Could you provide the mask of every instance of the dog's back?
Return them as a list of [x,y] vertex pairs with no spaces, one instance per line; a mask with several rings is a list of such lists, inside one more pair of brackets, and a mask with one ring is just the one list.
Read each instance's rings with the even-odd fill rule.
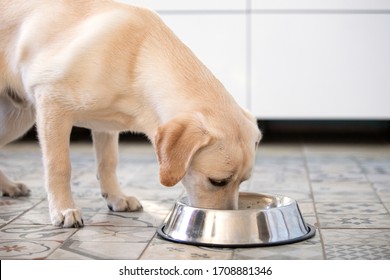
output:
[[[92,40],[103,41],[115,30],[115,24],[122,20],[130,20],[129,10],[137,8],[109,1],[101,0],[66,1],[34,0],[25,1],[18,0],[14,1],[0,1],[0,88],[11,87],[16,93],[26,90],[27,77],[22,77],[24,64],[32,65],[31,59],[37,60],[36,64],[45,64],[48,57],[59,59],[62,54],[62,61],[55,61],[57,72],[61,63],[66,62],[71,67],[72,59],[81,59],[75,52],[84,50],[83,56],[87,55],[88,47],[98,45]],[[66,56],[66,51],[72,52],[72,57]],[[39,62],[40,56],[46,57]],[[38,52],[46,54],[43,55],[37,54]],[[47,68],[40,71],[49,71]],[[40,78],[45,76],[39,73]],[[24,78],[24,86],[21,85]]]

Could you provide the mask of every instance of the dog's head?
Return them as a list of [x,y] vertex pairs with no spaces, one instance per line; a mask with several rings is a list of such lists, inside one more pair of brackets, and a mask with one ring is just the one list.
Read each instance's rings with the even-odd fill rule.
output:
[[240,109],[234,117],[213,122],[199,114],[191,114],[180,115],[159,127],[154,142],[160,166],[160,181],[163,186],[174,186],[181,180],[188,195],[190,205],[196,207],[219,209],[237,209],[238,203],[239,184],[250,177],[254,161],[256,147],[261,137],[255,118],[245,111]]

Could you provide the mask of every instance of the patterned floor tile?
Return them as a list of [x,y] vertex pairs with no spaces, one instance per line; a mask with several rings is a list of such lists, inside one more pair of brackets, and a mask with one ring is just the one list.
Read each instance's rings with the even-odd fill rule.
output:
[[304,152],[307,156],[326,157],[330,156],[347,157],[353,156],[356,157],[371,157],[369,158],[378,157],[388,157],[390,154],[390,149],[389,145],[383,144],[328,144],[304,144]]
[[373,183],[372,186],[376,193],[379,198],[380,196],[380,200],[384,202],[390,202],[390,182],[386,182],[388,183]]
[[278,193],[281,195],[289,197],[295,200],[299,203],[305,203],[313,201],[313,199],[312,195],[309,191],[305,191],[283,190]]
[[[44,209],[36,209],[34,208],[29,211],[28,211],[23,214],[17,219],[12,222],[12,224],[21,225],[52,225],[50,218],[49,212],[48,208],[45,208],[43,212],[42,210]],[[83,217],[83,220],[85,220],[85,217]]]
[[64,259],[92,259],[96,260],[125,259],[131,260],[132,259],[138,259],[138,258],[144,250],[148,244],[148,242],[104,242],[96,241],[98,242],[81,241],[70,239],[61,245],[59,254],[52,254],[47,258],[51,259],[55,259],[59,258]]
[[160,225],[164,220],[169,211],[166,211],[158,213],[147,212],[143,211],[139,212],[112,212],[108,210],[103,210],[94,215],[89,221],[86,225],[90,225],[97,226],[95,225],[110,226],[120,226],[143,227],[156,227]]
[[377,228],[381,229],[381,228],[385,229],[390,228],[390,215],[370,215],[348,214],[343,214],[339,215],[331,214],[318,214],[319,223],[320,227],[324,229],[331,228],[335,229],[336,228],[342,229],[349,228]]
[[325,214],[348,215],[388,215],[388,212],[382,203],[360,202],[353,203],[353,202],[344,203],[332,202],[325,203],[316,203],[317,214]]
[[89,255],[86,256],[79,254],[77,250],[74,250],[74,252],[71,250],[58,248],[56,250],[46,257],[46,259],[51,260],[89,260],[94,259],[93,256],[89,256]]
[[362,169],[356,169],[359,165],[357,160],[352,154],[344,155],[336,153],[322,154],[318,155],[309,153],[305,150],[305,161],[308,168],[310,172],[325,171],[329,172],[334,171],[340,172],[341,171],[347,171],[358,172]]
[[324,255],[322,247],[318,233],[311,239],[293,244],[276,246],[264,247],[259,248],[237,249],[235,250],[233,259],[242,260],[252,260],[256,259],[267,260],[319,260],[324,259]]
[[356,245],[386,245],[390,244],[390,228],[388,229],[320,229],[321,235],[325,244],[329,244]]
[[54,251],[62,244],[58,241],[20,240],[0,240],[0,259],[4,260],[7,259],[43,259],[50,255]]
[[341,158],[343,159],[338,158],[334,159],[334,158],[329,159],[319,158],[308,158],[307,163],[308,169],[310,173],[334,174],[347,173],[362,173],[362,168],[356,160],[349,158]]
[[311,225],[317,226],[317,216],[316,218],[313,202],[298,202],[298,205],[304,219],[305,223],[307,223]]
[[363,182],[365,183],[353,182],[341,182],[343,183],[323,182],[319,183],[313,182],[312,187],[314,195],[316,202],[336,202],[340,203],[363,202],[378,203],[380,202],[379,198],[377,194],[373,188],[371,183]]
[[365,174],[360,173],[356,172],[354,173],[350,172],[350,173],[339,172],[329,173],[321,172],[317,172],[315,173],[310,173],[310,178],[311,182],[315,183],[322,182],[330,183],[331,182],[352,182],[363,183],[367,182],[367,179]]
[[367,177],[370,182],[375,183],[381,183],[385,184],[390,182],[390,174],[366,174]]
[[390,201],[387,201],[383,202],[383,203],[385,207],[388,211],[390,214]]
[[53,226],[41,225],[18,225],[12,223],[0,229],[0,239],[15,240],[48,240],[57,241],[61,242],[64,241],[74,234],[78,229],[72,228],[62,228]]
[[136,196],[140,201],[142,205],[144,200],[153,200],[157,201],[162,199],[171,203],[177,199],[183,192],[183,189],[181,185],[176,186],[171,188],[164,187],[160,185],[155,186],[150,188],[150,185],[145,184],[143,185],[133,185],[136,187],[127,187],[123,189],[126,194]]
[[390,228],[390,216],[388,211],[382,203],[371,203],[367,202],[359,203],[343,203],[331,202],[329,203],[317,203],[316,205],[319,221],[321,228]]
[[261,143],[258,148],[257,152],[258,156],[263,157],[271,156],[272,157],[287,157],[285,156],[294,157],[301,157],[303,152],[302,146],[300,145],[284,143],[282,144],[263,144]]
[[146,260],[155,260],[159,259],[172,260],[176,259],[179,260],[210,260],[214,259],[221,260],[232,259],[233,253],[233,249],[223,249],[203,247],[199,247],[195,246],[176,243],[164,240],[159,237],[155,237],[147,248],[142,254],[141,259]]
[[25,212],[31,209],[37,204],[41,202],[40,200],[35,200],[37,199],[27,197],[19,198],[0,197],[0,225],[5,224],[11,221],[20,216]]
[[390,245],[379,245],[381,246],[375,245],[332,245],[326,244],[325,247],[326,255],[326,259],[333,260],[390,260]]
[[103,242],[121,242],[144,243],[148,243],[156,232],[156,228],[149,227],[145,227],[107,226],[86,226],[75,233],[71,238],[73,240],[80,241]]
[[357,159],[361,167],[363,172],[367,174],[390,174],[390,157],[380,158],[376,157],[378,158],[359,158]]
[[303,215],[315,215],[315,211],[313,202],[311,201],[309,202],[298,202],[298,205],[300,210]]
[[314,197],[316,202],[322,203],[329,202],[333,202],[341,204],[354,202],[359,203],[365,202],[372,203],[378,203],[381,201],[380,200],[376,193],[372,191],[364,192],[359,192],[353,191],[351,192],[340,190],[336,191],[326,192],[317,191],[314,191]]
[[96,164],[91,144],[71,144],[72,176],[72,192],[77,206],[82,210],[85,227],[81,229],[64,229],[51,226],[43,181],[43,171],[40,152],[39,145],[22,143],[8,146],[0,151],[0,167],[11,177],[26,183],[31,188],[31,196],[19,199],[0,198],[0,259],[140,259],[329,259],[389,259],[390,201],[390,145],[363,145],[261,144],[257,154],[252,178],[241,186],[242,191],[262,192],[287,196],[297,200],[306,223],[320,227],[316,236],[312,239],[297,243],[271,247],[228,249],[207,248],[169,242],[156,236],[155,231],[169,213],[178,197],[184,193],[181,184],[172,188],[164,188],[159,182],[158,163],[154,149],[151,144],[120,144],[119,162],[117,171],[120,184],[125,193],[136,196],[144,206],[144,212],[116,213],[109,211],[100,193],[99,182],[96,178]]

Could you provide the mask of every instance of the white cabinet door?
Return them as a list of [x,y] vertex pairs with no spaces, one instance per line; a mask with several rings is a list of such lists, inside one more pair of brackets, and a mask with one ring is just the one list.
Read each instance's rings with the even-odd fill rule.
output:
[[247,108],[247,79],[246,56],[246,18],[245,14],[204,14],[200,13],[190,14],[169,14],[160,13],[165,22],[177,35],[213,73],[233,96],[240,105]]
[[307,13],[303,12],[289,13],[264,13],[252,14],[252,41],[251,94],[252,110],[259,118],[272,119],[390,119],[390,14],[378,12],[368,13]]
[[390,8],[390,2],[387,0],[292,0],[250,0],[251,4],[251,8],[254,10],[271,10],[292,11],[303,10],[307,11],[310,10],[333,11],[349,10],[360,11],[388,9]]

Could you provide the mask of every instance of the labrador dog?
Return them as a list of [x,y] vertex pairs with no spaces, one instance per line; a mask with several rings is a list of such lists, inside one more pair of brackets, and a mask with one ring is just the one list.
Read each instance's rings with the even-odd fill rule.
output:
[[[73,201],[70,187],[71,167],[69,156],[69,138],[72,126],[91,128],[102,195],[111,211],[135,211],[143,209],[140,203],[135,197],[125,195],[120,189],[116,175],[118,151],[118,133],[122,131],[134,131],[146,134],[154,146],[159,164],[159,175],[161,184],[168,187],[182,181],[192,206],[220,209],[237,209],[240,183],[250,177],[255,155],[255,149],[261,137],[255,118],[240,107],[217,79],[174,34],[152,10],[103,0],[63,1],[45,0],[0,0],[0,147],[15,140],[36,124],[43,157],[45,185],[49,203],[50,216],[53,225],[67,227],[83,226],[82,214]],[[29,190],[24,184],[12,181],[0,170],[0,187],[4,196],[28,196]]]

